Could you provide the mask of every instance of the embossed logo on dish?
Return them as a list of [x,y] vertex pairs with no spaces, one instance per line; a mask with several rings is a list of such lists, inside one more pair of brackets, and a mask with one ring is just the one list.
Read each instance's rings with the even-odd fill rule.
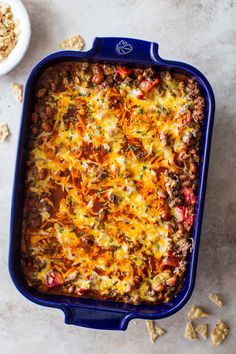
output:
[[116,50],[118,54],[122,55],[127,54],[133,51],[133,49],[132,45],[127,42],[128,41],[121,40],[116,46]]

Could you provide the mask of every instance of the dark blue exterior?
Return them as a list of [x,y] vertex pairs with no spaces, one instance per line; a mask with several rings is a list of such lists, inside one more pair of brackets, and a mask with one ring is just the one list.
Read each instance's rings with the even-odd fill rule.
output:
[[[64,51],[51,54],[39,62],[33,69],[28,78],[25,89],[21,126],[19,136],[12,200],[10,234],[9,270],[13,281],[18,290],[28,299],[40,305],[58,308],[64,311],[66,323],[92,328],[100,329],[125,330],[130,320],[134,318],[153,319],[159,319],[170,316],[175,313],[184,306],[190,297],[194,288],[204,204],[212,132],[215,106],[214,95],[210,85],[204,75],[192,66],[179,62],[164,60],[159,57],[157,44],[141,40],[126,38],[95,38],[92,49],[86,52]],[[205,123],[203,131],[198,187],[198,199],[195,222],[192,233],[194,244],[193,250],[189,257],[188,266],[182,290],[168,304],[152,305],[133,305],[117,302],[76,298],[66,296],[44,295],[29,287],[23,277],[20,266],[20,247],[23,201],[23,190],[25,173],[24,166],[29,130],[30,115],[32,108],[32,100],[35,84],[42,71],[55,62],[68,61],[71,60],[115,63],[129,66],[152,66],[159,70],[168,70],[196,78],[198,82],[206,101],[205,116]]]

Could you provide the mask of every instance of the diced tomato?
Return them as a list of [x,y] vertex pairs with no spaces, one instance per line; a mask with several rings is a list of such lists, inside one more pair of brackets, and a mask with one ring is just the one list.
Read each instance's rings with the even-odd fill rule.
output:
[[183,192],[185,200],[185,201],[188,205],[192,205],[195,204],[196,200],[196,198],[193,192],[192,188],[188,187],[183,187]]
[[153,87],[158,85],[159,81],[159,79],[155,79],[153,82]]
[[140,90],[139,91],[137,95],[137,98],[140,99],[144,99],[145,97],[145,93]]
[[151,82],[149,80],[145,80],[140,83],[139,88],[144,92],[149,92],[152,88],[153,87]]
[[130,69],[126,67],[120,67],[116,69],[117,72],[121,77],[123,79],[132,73],[132,69]]
[[64,280],[62,274],[58,272],[53,272],[47,275],[47,283],[48,287],[55,287],[60,285],[64,283]]
[[168,251],[168,252],[163,261],[163,263],[165,266],[174,267],[178,266],[178,262],[179,263],[177,258],[174,256],[172,251]]
[[188,207],[184,206],[178,206],[177,209],[179,213],[179,222],[183,222],[186,229],[187,230],[189,230],[191,227],[193,223],[193,216],[191,212]]
[[187,152],[188,149],[188,145],[184,143],[182,145],[182,150],[185,152]]
[[151,89],[159,83],[159,80],[157,79],[153,81],[153,82],[149,80],[144,80],[140,83],[139,87],[143,92],[147,92],[151,91]]

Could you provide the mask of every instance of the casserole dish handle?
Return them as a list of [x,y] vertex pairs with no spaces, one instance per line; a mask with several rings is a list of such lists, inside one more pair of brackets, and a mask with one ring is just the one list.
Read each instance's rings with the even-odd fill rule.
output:
[[78,307],[67,306],[63,308],[65,315],[65,324],[71,324],[90,328],[108,330],[126,330],[128,323],[132,316],[130,313],[119,312],[103,310],[103,309],[96,310],[94,309]]
[[163,62],[162,61],[158,53],[158,44],[154,42],[149,42],[149,41],[127,38],[114,37],[110,38],[108,37],[106,38],[96,37],[93,43],[93,46],[90,53],[94,61],[95,60],[99,60],[114,61],[122,64],[126,63],[135,64],[140,64],[140,63],[149,65],[159,63]]

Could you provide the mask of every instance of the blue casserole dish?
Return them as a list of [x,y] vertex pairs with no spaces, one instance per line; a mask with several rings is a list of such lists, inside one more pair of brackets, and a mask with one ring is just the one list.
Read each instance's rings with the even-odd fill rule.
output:
[[[58,308],[65,312],[65,323],[91,328],[111,330],[125,330],[130,320],[134,318],[151,319],[159,319],[170,316],[182,308],[191,296],[194,287],[196,272],[205,194],[213,123],[215,106],[214,95],[210,85],[204,75],[193,67],[184,63],[160,59],[158,52],[158,44],[136,39],[124,38],[95,38],[92,49],[86,52],[64,51],[51,54],[39,62],[33,69],[28,78],[25,91],[21,125],[17,153],[12,201],[10,232],[11,234],[9,260],[10,274],[15,285],[22,294],[31,301],[44,306]],[[198,182],[198,200],[194,225],[192,232],[194,243],[193,251],[189,256],[187,270],[183,286],[176,296],[168,303],[156,305],[134,305],[118,302],[76,298],[67,296],[42,294],[29,287],[24,279],[20,265],[20,246],[23,203],[24,175],[24,164],[27,147],[28,132],[30,119],[29,118],[32,111],[32,97],[35,85],[42,72],[48,67],[57,62],[66,61],[77,61],[103,62],[117,64],[137,66],[151,66],[159,70],[165,70],[196,78],[201,89],[206,102],[205,113],[205,121],[203,131]]]

